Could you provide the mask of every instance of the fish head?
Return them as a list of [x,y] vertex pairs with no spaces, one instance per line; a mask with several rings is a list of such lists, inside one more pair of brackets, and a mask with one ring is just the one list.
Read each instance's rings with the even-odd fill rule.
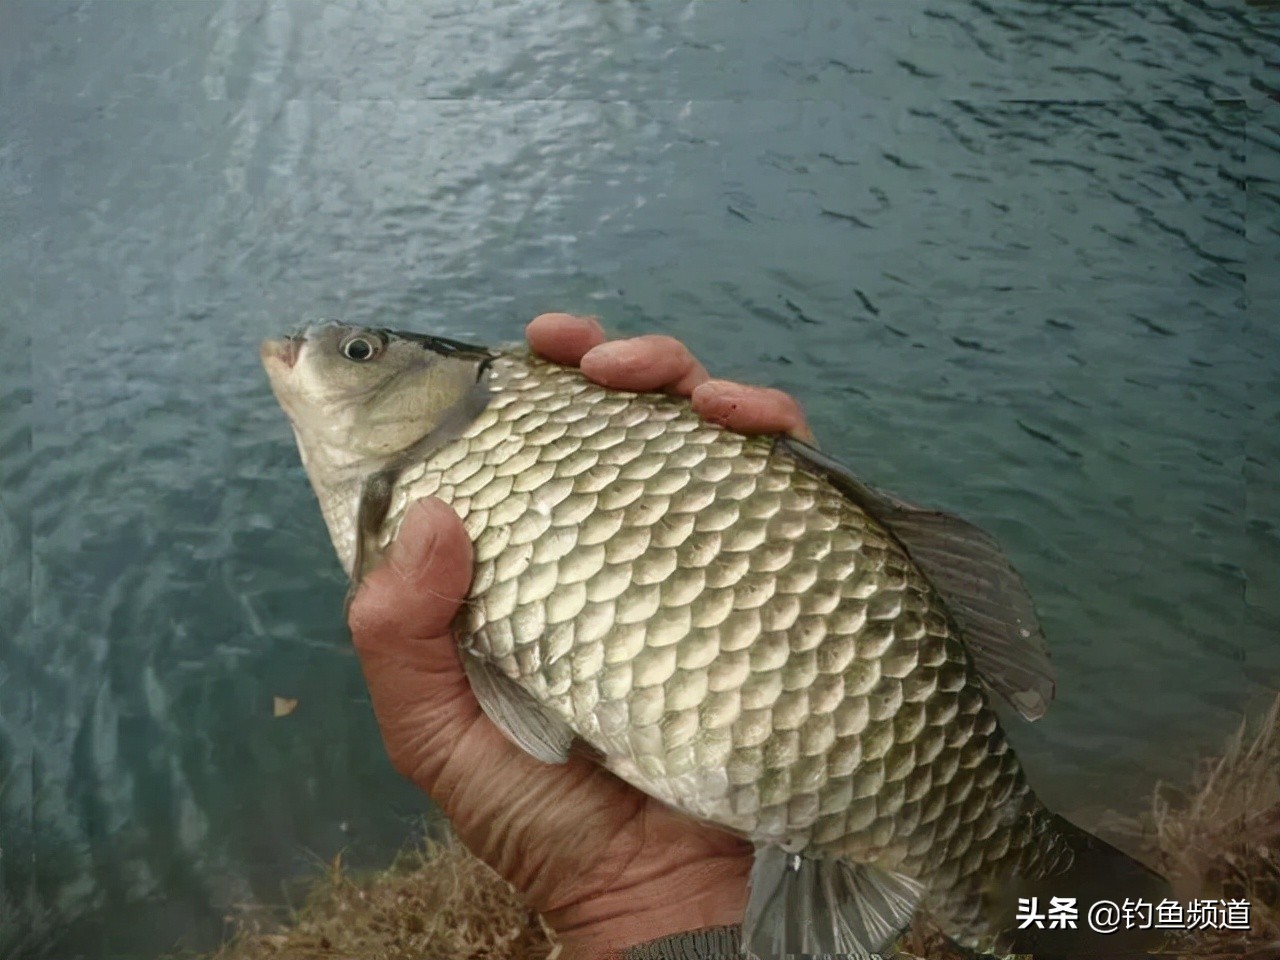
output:
[[486,372],[496,353],[443,338],[330,322],[311,325],[285,339],[264,341],[260,353],[272,390],[291,422],[304,466],[318,497],[339,554],[346,561],[350,559],[360,492],[369,478],[400,463],[435,438],[453,432],[476,416],[487,401]]
[[298,433],[305,453],[323,447],[343,460],[362,460],[379,467],[416,444],[440,425],[457,406],[474,391],[493,355],[489,351],[444,339],[337,323],[313,325],[282,340],[265,341],[260,354],[274,393]]

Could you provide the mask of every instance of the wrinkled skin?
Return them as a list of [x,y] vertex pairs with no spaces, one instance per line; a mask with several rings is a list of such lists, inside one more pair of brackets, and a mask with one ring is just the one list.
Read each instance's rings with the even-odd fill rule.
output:
[[[605,955],[609,951],[672,933],[742,921],[753,851],[747,842],[685,818],[579,756],[560,766],[542,765],[515,746],[483,715],[464,675],[450,625],[471,582],[471,545],[460,520],[438,499],[418,503],[410,512],[383,565],[367,576],[350,608],[350,625],[387,751],[395,768],[431,797],[451,821],[462,842],[510,882],[559,934],[569,960]],[[690,397],[694,410],[707,420],[743,433],[789,433],[808,442],[813,439],[798,403],[779,391],[714,380],[680,342],[661,335],[609,342],[594,319],[544,313],[529,324],[526,335],[533,351],[554,362],[579,367],[588,378],[614,389],[663,392]]]

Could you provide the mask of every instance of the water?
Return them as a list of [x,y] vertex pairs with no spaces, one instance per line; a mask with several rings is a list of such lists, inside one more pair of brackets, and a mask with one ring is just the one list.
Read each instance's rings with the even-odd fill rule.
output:
[[[344,585],[279,411],[256,361],[256,342],[309,317],[338,316],[483,340],[516,338],[523,321],[548,308],[599,313],[615,332],[667,331],[686,340],[717,374],[775,384],[802,398],[824,446],[881,486],[967,515],[997,533],[1033,587],[1060,671],[1060,699],[1043,723],[1010,730],[1034,783],[1054,806],[1082,816],[1139,810],[1157,778],[1178,779],[1280,680],[1279,495],[1280,108],[1268,93],[1279,30],[1274,12],[1233,2],[942,0],[659,3],[484,0],[384,6],[366,3],[6,3],[0,10],[0,440],[3,457],[0,673],[0,955],[141,958],[215,944],[235,904],[283,901],[287,885],[342,849],[357,863],[382,864],[428,807],[386,764],[340,616]],[[299,699],[291,717],[272,719],[275,695]]]

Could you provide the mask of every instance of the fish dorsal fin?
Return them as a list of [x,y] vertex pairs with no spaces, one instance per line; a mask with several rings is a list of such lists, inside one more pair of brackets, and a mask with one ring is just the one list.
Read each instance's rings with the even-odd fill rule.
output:
[[802,464],[828,479],[841,492],[889,530],[942,597],[984,682],[1029,720],[1039,719],[1047,710],[1055,691],[1055,675],[1047,644],[1025,584],[1004,555],[994,538],[970,523],[940,511],[919,507],[867,486],[842,465],[808,445],[789,437],[778,441]]

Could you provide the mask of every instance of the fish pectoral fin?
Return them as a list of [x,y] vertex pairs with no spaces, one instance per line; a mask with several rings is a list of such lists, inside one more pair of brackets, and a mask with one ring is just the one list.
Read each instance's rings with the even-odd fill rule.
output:
[[983,682],[1031,721],[1043,716],[1055,694],[1056,679],[1047,644],[1027,588],[992,536],[966,521],[949,514],[916,506],[868,486],[842,465],[800,441],[784,437],[778,441],[803,465],[827,478],[843,494],[888,529],[935,588],[950,613]]
[[464,649],[460,653],[466,675],[483,712],[512,742],[536,759],[549,764],[559,764],[567,761],[576,735],[565,721],[551,713],[513,680],[488,661]]
[[383,471],[368,478],[361,489],[357,508],[355,550],[343,605],[344,619],[348,618],[351,605],[365,576],[370,572],[380,559],[380,550],[378,544],[378,533],[390,507],[396,474],[390,471]]
[[356,549],[351,571],[348,602],[362,580],[380,560],[381,551],[378,545],[379,533],[390,507],[395,484],[398,478],[398,471],[389,469],[371,475],[365,481],[360,492],[356,516]]
[[815,858],[789,853],[774,845],[757,846],[750,878],[750,892],[743,925],[743,945],[758,960],[773,960],[795,954],[837,954],[857,958],[872,958],[889,948],[907,927],[924,894],[924,888],[911,878],[870,865],[829,858]]

